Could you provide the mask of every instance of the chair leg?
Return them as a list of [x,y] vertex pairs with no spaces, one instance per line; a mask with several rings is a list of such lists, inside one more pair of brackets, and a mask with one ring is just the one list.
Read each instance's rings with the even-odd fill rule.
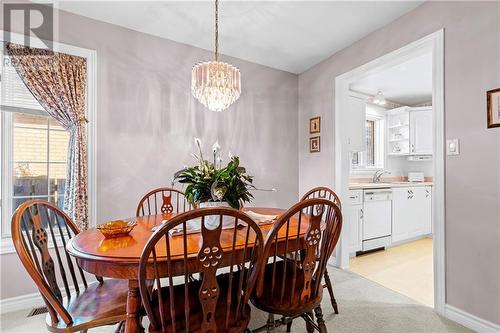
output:
[[[314,327],[310,322],[306,320],[306,329],[307,333],[313,333],[315,329],[314,328]],[[314,320],[314,316],[312,312],[310,312],[306,314],[310,316],[312,320]]]
[[275,328],[275,325],[274,314],[270,313],[268,315],[267,325],[267,329],[266,332],[274,332]]
[[329,293],[332,306],[334,310],[335,314],[338,314],[338,306],[335,298],[331,281],[327,270],[325,268],[324,276],[325,282]]
[[286,328],[286,332],[291,332],[291,329],[293,321],[291,320],[287,323]]
[[322,310],[320,306],[319,306],[314,309],[315,314],[316,318],[320,333],[327,333],[327,331],[325,323],[323,317]]

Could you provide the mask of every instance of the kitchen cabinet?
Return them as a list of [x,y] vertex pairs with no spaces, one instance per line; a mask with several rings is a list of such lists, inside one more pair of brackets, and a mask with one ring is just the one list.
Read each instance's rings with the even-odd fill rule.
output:
[[364,99],[349,95],[348,100],[348,105],[347,103],[349,117],[346,117],[345,126],[345,130],[348,136],[347,141],[348,147],[350,152],[359,152],[365,150],[366,140],[366,102]]
[[410,137],[409,129],[410,123],[408,107],[399,107],[401,108],[392,109],[387,112],[388,116],[387,126],[388,146],[388,155],[409,155]]
[[432,108],[414,108],[410,113],[410,153],[414,155],[432,155],[433,151],[433,137],[432,114]]
[[415,187],[393,188],[392,217],[392,242],[395,243],[425,235],[432,233],[432,187],[428,186]]
[[417,187],[414,192],[415,192],[415,197],[417,201],[416,205],[419,207],[417,215],[418,220],[420,221],[418,231],[418,235],[427,235],[432,233],[432,187],[428,186],[424,187]]
[[349,201],[347,207],[347,221],[345,221],[344,226],[347,226],[348,237],[349,241],[349,254],[355,253],[362,250],[362,231],[363,215],[362,194],[362,190],[353,190],[349,192]]
[[433,155],[433,120],[431,107],[400,107],[400,108],[389,110],[388,113],[387,130],[388,134],[388,154],[404,156],[413,155]]

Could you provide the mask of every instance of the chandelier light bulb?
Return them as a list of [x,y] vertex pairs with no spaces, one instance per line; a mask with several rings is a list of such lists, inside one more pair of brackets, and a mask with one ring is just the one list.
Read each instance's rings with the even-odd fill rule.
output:
[[386,100],[382,92],[382,91],[379,90],[376,95],[373,99],[373,103],[379,105],[384,105],[386,104]]

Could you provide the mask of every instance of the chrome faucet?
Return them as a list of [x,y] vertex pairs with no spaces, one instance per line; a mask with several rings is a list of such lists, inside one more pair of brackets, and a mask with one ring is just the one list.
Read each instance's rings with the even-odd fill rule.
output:
[[372,177],[372,182],[375,183],[379,183],[380,181],[381,176],[385,174],[390,174],[390,172],[385,170],[377,170],[374,174],[373,179]]

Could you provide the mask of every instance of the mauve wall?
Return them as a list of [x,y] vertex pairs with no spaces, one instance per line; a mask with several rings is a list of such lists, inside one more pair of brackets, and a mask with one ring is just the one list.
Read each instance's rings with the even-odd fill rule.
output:
[[[447,138],[461,138],[461,155],[446,158],[446,303],[500,325],[500,172],[500,129],[486,129],[486,91],[500,86],[500,2],[427,2],[413,11],[332,56],[299,76],[299,193],[315,185],[334,183],[334,85],[335,77],[442,28],[445,30],[445,128]],[[308,154],[308,117],[322,115],[322,153]]]
[[[97,214],[99,223],[108,219],[135,215],[136,206],[141,196],[154,187],[170,184],[173,173],[185,165],[195,163],[189,153],[194,152],[193,136],[201,137],[208,155],[214,141],[218,139],[227,157],[228,151],[240,156],[242,163],[254,177],[256,186],[267,188],[277,187],[278,192],[254,192],[255,200],[252,204],[287,208],[298,198],[298,153],[297,149],[298,113],[298,79],[296,75],[225,56],[221,58],[239,67],[241,71],[243,92],[239,100],[225,112],[215,113],[206,109],[190,95],[191,66],[200,61],[212,59],[212,54],[207,51],[64,12],[59,17],[59,42],[97,50]],[[36,291],[33,285],[28,279],[15,254],[1,255],[1,299]],[[13,32],[22,32],[21,27],[14,27]]]

